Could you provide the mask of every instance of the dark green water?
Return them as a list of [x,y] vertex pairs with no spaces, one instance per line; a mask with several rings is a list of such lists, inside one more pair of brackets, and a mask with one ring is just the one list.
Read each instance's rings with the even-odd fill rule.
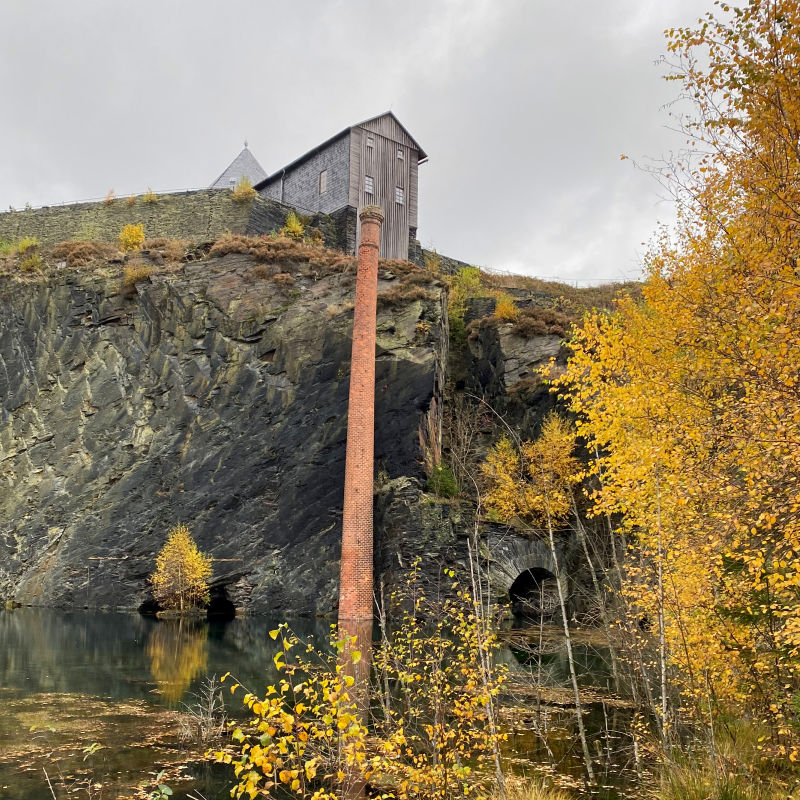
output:
[[[33,800],[50,797],[45,770],[57,797],[99,800],[136,796],[133,787],[153,788],[156,774],[163,768],[178,800],[198,791],[208,800],[228,799],[232,776],[231,768],[201,762],[198,749],[180,741],[178,715],[196,701],[204,679],[230,671],[242,685],[259,694],[276,678],[272,659],[279,645],[267,635],[277,622],[251,616],[227,621],[158,621],[133,614],[106,612],[64,612],[29,608],[0,612],[0,799]],[[514,722],[517,731],[510,741],[512,754],[526,771],[525,763],[556,759],[560,770],[579,779],[582,767],[574,733],[574,716],[563,693],[570,679],[563,643],[552,631],[542,652],[505,647],[499,653],[516,685],[535,684],[551,695],[519,697],[521,705],[538,708],[536,716],[524,714]],[[586,723],[599,761],[619,763],[618,753],[611,754],[608,730],[625,726],[624,714],[596,703],[587,706]],[[574,648],[583,686],[603,691],[609,678],[603,651],[579,642]],[[313,637],[318,644],[326,643],[330,627],[324,622],[297,620],[291,626],[302,639]],[[245,714],[237,699],[224,691],[228,716]],[[95,743],[101,747],[89,755],[83,749]]]
[[[194,696],[206,677],[232,671],[243,685],[258,692],[275,679],[272,657],[277,646],[266,633],[277,625],[263,618],[241,618],[229,621],[158,621],[133,614],[90,612],[71,613],[29,608],[0,612],[0,799],[31,800],[49,797],[44,768],[58,797],[90,797],[91,783],[104,785],[94,796],[109,798],[131,796],[126,789],[164,768],[184,762],[193,753],[178,739],[176,713],[197,700]],[[176,800],[195,787],[209,800],[226,797],[231,777],[230,768],[198,763],[188,765],[189,780],[175,782]],[[298,620],[292,626],[299,636],[327,641],[327,624]],[[243,713],[236,698],[225,692],[229,715]],[[97,742],[103,747],[85,758],[82,748]]]

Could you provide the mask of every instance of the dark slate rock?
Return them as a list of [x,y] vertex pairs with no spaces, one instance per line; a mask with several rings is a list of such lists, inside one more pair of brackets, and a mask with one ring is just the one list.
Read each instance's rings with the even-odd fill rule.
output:
[[[133,298],[121,295],[119,275],[66,273],[36,283],[0,285],[0,596],[23,603],[71,607],[137,607],[148,599],[147,579],[169,527],[180,521],[189,524],[201,548],[214,556],[214,594],[250,611],[289,614],[331,613],[336,607],[343,484],[353,284],[337,275],[311,281],[287,300],[270,281],[254,280],[249,257],[233,255],[188,263],[182,271],[140,283]],[[376,389],[376,464],[391,477],[419,476],[418,425],[442,379],[447,337],[441,293],[434,288],[430,298],[380,313]],[[423,315],[432,330],[421,342],[417,325]]]

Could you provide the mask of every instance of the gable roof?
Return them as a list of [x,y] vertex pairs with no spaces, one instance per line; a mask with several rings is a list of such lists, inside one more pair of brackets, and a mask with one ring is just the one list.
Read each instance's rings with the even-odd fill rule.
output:
[[362,127],[376,132],[385,136],[390,133],[399,141],[404,144],[414,147],[419,153],[419,159],[420,163],[427,159],[427,155],[418,143],[397,118],[393,112],[389,111],[358,123],[352,127]]
[[386,135],[386,128],[381,129],[380,122],[384,121],[397,127],[404,135],[402,143],[409,144],[419,151],[419,164],[427,159],[427,155],[407,130],[391,111],[388,111],[346,128],[341,131],[259,182],[255,187],[258,191],[280,177],[282,173],[295,168],[340,139],[348,135],[354,128],[363,127]]
[[266,178],[267,174],[245,144],[243,149],[217,179],[210,185],[210,189],[228,189],[236,185],[244,177],[248,178],[252,184],[257,184]]

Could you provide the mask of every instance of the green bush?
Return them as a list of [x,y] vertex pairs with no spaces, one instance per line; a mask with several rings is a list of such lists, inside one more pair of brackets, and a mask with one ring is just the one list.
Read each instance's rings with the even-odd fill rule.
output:
[[0,239],[0,256],[6,256],[23,255],[29,250],[35,249],[39,246],[39,242],[37,238],[32,236],[26,236],[19,240],[12,240]]
[[451,469],[445,464],[441,463],[434,466],[427,480],[427,491],[441,498],[454,498],[458,496],[460,491],[457,481]]
[[467,266],[462,268],[456,273],[448,278],[448,283],[450,289],[448,299],[448,315],[450,331],[450,343],[452,348],[459,349],[466,345],[465,315],[468,300],[476,297],[485,296],[487,291],[482,284],[480,268]]

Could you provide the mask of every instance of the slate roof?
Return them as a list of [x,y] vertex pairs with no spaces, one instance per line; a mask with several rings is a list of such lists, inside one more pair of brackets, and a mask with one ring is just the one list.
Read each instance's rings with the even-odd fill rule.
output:
[[233,189],[242,177],[247,177],[253,185],[262,181],[267,177],[267,173],[261,166],[246,145],[239,154],[224,171],[211,185],[210,189]]

